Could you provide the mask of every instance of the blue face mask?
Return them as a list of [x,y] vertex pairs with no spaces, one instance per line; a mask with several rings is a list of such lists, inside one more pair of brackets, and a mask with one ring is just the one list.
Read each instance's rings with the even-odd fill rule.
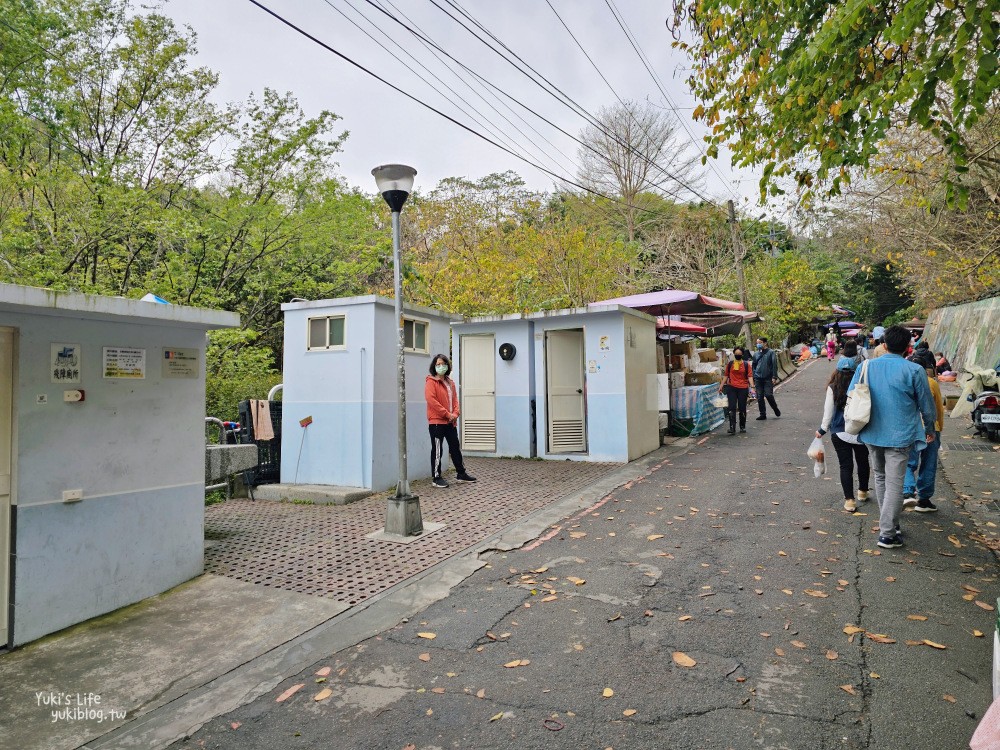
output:
[[756,344],[756,350],[761,350],[763,349],[763,345],[760,343]]

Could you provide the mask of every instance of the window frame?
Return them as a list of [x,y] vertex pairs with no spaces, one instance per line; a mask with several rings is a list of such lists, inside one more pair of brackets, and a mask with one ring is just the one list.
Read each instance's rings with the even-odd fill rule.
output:
[[[347,334],[346,319],[346,314],[336,314],[332,315],[326,315],[307,317],[306,322],[306,352],[343,351],[347,350],[346,343]],[[326,346],[312,346],[312,322],[318,320],[322,320],[326,321],[326,336],[327,342]],[[338,345],[330,345],[330,320],[339,319],[344,320],[343,327],[343,343]]]
[[[403,353],[430,355],[429,344],[430,320],[419,318],[403,315],[404,342]],[[422,349],[405,345],[405,326],[407,322],[414,323],[414,340],[415,338],[415,326],[419,324],[424,326],[424,348]]]

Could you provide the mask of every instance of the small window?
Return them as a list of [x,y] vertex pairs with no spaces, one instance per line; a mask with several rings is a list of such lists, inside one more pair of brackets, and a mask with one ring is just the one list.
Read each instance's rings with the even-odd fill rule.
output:
[[332,317],[309,318],[308,350],[345,349],[345,316],[330,316]]
[[427,340],[428,322],[422,321],[404,318],[404,351],[423,353],[428,353]]

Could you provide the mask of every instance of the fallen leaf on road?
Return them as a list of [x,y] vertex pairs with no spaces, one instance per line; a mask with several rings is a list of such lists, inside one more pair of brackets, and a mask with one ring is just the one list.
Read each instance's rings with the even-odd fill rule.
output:
[[984,633],[977,629],[973,629],[972,634],[976,637],[983,637]]
[[500,720],[503,716],[503,712],[501,712],[491,717],[489,721],[494,722]]
[[586,583],[585,579],[573,576],[567,576],[566,580],[578,586],[583,585]]
[[514,668],[519,667],[526,666],[530,664],[530,660],[524,659],[517,660],[513,660],[502,665],[505,668]]
[[429,716],[433,715],[433,709],[427,709],[427,711],[425,713],[426,716]]
[[613,622],[623,618],[621,612],[619,612],[607,620],[609,623]]
[[867,636],[869,639],[875,642],[885,644],[892,644],[897,642],[896,640],[884,634],[878,634],[868,633]]
[[787,553],[783,551],[779,551],[778,554],[780,556],[787,556]]
[[428,632],[421,632],[416,635],[421,638],[425,639],[432,640],[436,638],[436,634]]
[[849,582],[845,580],[839,578],[838,583],[838,584],[842,586],[846,586],[849,585]]
[[826,593],[818,590],[812,589],[807,589],[803,592],[810,596],[818,598],[827,598],[829,595]]
[[890,576],[885,578],[885,581],[891,583],[896,581],[897,580],[896,577]]
[[948,694],[946,694],[942,696],[943,700],[944,700],[950,703],[956,703],[957,699],[953,696]]
[[695,660],[683,652],[679,651],[673,651],[672,657],[675,664],[682,667],[689,668],[694,667],[697,663]]
[[234,730],[238,729],[241,725],[241,722],[231,722],[231,728]]
[[967,584],[961,584],[961,588],[971,593],[981,593],[981,590],[975,588]]
[[411,743],[405,746],[404,746],[402,750],[416,750],[416,746]]
[[662,538],[665,536],[662,534],[652,534],[647,536],[647,540],[650,541],[654,541],[658,539]]
[[924,645],[923,641],[913,640],[905,640],[904,642],[906,646],[911,646]]
[[761,632],[760,635],[765,638],[769,638],[771,634],[766,632]]
[[623,711],[623,715],[627,717],[634,716],[637,712],[637,710],[633,709],[627,709]]
[[481,689],[475,694],[478,699],[484,699],[485,697],[485,689]]
[[779,648],[775,648],[774,651],[776,655],[780,657],[784,657],[785,653],[783,649]]
[[441,687],[436,687],[431,689],[431,692],[437,694],[444,694],[445,692],[445,688]]
[[573,648],[577,651],[583,651],[585,647],[581,644],[574,644]]
[[968,601],[973,601],[977,595],[973,593],[969,593],[962,596],[963,600]]
[[556,601],[559,597],[555,595],[551,595],[545,597],[540,600],[542,602],[547,602]]
[[579,539],[583,538],[587,536],[587,532],[581,532],[577,531],[575,532],[570,532],[570,537],[574,539]]
[[797,640],[794,640],[790,643],[797,648],[804,649],[806,648],[806,644],[801,641]]
[[298,684],[290,687],[282,693],[276,698],[276,702],[283,702],[289,698],[293,695],[299,690],[304,687],[304,684]]
[[853,696],[857,694],[855,689],[853,685],[847,684],[849,685],[841,685],[840,688],[841,689]]
[[614,691],[610,688],[604,688],[602,692],[602,697],[605,698],[609,698],[613,696],[614,695]]
[[954,535],[949,535],[948,540],[951,544],[957,548],[961,548],[962,545],[959,539]]
[[988,611],[992,611],[995,609],[994,606],[978,600],[977,599],[974,603],[981,608]]
[[946,646],[935,642],[925,638],[922,642],[926,645],[936,649],[943,650],[947,648]]
[[650,610],[645,610],[644,612],[644,616],[647,617],[654,617],[654,613]]
[[827,650],[826,654],[826,658],[831,661],[836,660],[839,658],[838,652],[834,650]]
[[324,677],[328,676],[331,672],[331,667],[327,666],[318,670],[315,675],[319,677]]
[[907,619],[917,621],[925,621],[928,619],[927,616],[920,615],[916,615],[910,614],[912,615],[907,615]]
[[677,620],[683,622],[692,619],[692,615],[685,615],[680,617]]
[[761,595],[765,592],[761,589],[754,589],[755,594],[760,595]]
[[869,672],[869,677],[873,679],[879,679],[880,677],[879,673],[873,672]]
[[939,555],[947,557],[955,557],[955,553],[947,552],[938,550]]
[[532,572],[536,574],[541,574],[547,571],[548,567],[547,566],[543,566],[543,567],[533,570]]
[[428,662],[432,659],[429,653],[423,653],[418,656],[418,659],[424,662]]
[[496,635],[489,631],[485,633],[486,637],[493,641],[497,641],[499,639]]
[[315,701],[320,701],[325,699],[331,696],[333,692],[331,688],[325,688],[315,695],[313,699]]
[[787,595],[792,595],[795,593],[790,589],[782,589],[782,592],[786,594]]

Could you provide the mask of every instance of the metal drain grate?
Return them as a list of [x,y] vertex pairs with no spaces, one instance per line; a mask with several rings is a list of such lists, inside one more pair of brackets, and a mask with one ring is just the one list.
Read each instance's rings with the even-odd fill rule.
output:
[[991,444],[982,444],[969,442],[971,443],[951,443],[943,444],[942,447],[948,450],[954,450],[970,452],[992,452],[995,447]]

